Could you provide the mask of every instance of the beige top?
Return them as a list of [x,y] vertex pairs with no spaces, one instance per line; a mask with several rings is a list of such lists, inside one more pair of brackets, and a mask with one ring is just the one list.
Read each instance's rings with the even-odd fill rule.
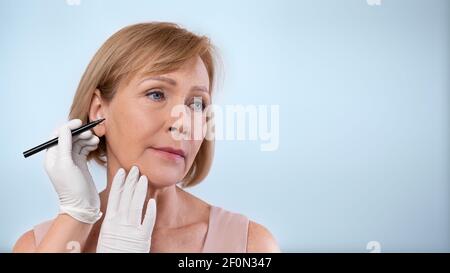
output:
[[[211,206],[208,229],[202,252],[207,253],[243,253],[247,252],[247,242],[249,219],[245,216],[241,214],[228,211],[219,207]],[[50,220],[34,226],[34,233],[36,246],[39,244],[51,226],[52,220]]]

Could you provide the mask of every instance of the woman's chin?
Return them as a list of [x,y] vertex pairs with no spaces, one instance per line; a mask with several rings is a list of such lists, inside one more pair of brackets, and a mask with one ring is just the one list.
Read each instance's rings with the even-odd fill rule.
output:
[[160,188],[170,186],[176,184],[183,179],[185,170],[185,164],[184,159],[182,160],[178,159],[174,161],[170,159],[169,160],[163,156],[158,155],[151,151],[147,151],[150,152],[144,157],[137,161],[136,165],[139,167],[141,175],[146,175],[151,186]]
[[177,170],[163,168],[159,169],[155,169],[153,166],[151,170],[147,170],[143,169],[141,171],[141,175],[146,175],[148,179],[149,186],[156,187],[154,188],[159,188],[171,186],[177,184],[183,177],[179,174]]
[[176,185],[178,181],[174,180],[161,179],[155,178],[157,179],[154,178],[150,179],[148,181],[149,186],[155,188],[162,188],[171,186]]

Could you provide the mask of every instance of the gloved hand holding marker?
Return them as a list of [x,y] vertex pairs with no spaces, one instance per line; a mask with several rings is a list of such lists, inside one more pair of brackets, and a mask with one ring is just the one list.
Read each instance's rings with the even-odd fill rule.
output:
[[[34,154],[50,147],[54,145],[58,144],[58,138],[56,137],[52,139],[35,147],[24,152],[23,153],[24,157],[26,158]],[[102,119],[96,120],[82,126],[78,128],[72,130],[72,136],[76,136],[88,130],[89,130],[99,124],[104,120],[105,120],[103,117]]]
[[58,196],[60,204],[60,213],[66,213],[79,221],[90,224],[93,224],[101,218],[102,214],[100,210],[100,200],[99,195],[87,165],[87,155],[97,148],[100,139],[89,130],[79,134],[72,138],[73,130],[79,128],[83,122],[79,119],[72,119],[54,131],[52,136],[58,138],[58,144],[47,149],[44,161],[44,166]]
[[[78,119],[72,119],[54,131],[52,135],[57,141],[57,145],[51,145],[47,150],[44,162],[44,166],[58,196],[60,204],[60,213],[65,213],[82,223],[95,224],[102,216],[100,209],[100,198],[87,165],[87,155],[98,147],[99,139],[90,129],[105,119],[97,120],[95,125],[88,127],[91,123],[81,127],[82,121]],[[105,217],[102,222],[97,245],[97,252],[150,252],[151,238],[156,218],[156,203],[154,198],[149,200],[143,221],[142,214],[147,194],[148,182],[146,175],[140,176],[138,166],[133,166],[127,175],[123,168],[119,168],[113,180],[108,200]]]

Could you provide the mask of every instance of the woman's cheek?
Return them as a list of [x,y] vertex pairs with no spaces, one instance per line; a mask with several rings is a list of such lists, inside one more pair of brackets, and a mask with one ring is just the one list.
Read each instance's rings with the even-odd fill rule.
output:
[[194,159],[197,154],[201,146],[201,144],[204,142],[201,140],[195,140],[192,148],[192,150],[191,148]]
[[155,134],[159,126],[161,126],[161,122],[164,122],[161,118],[161,114],[157,110],[151,109],[148,107],[142,107],[138,108],[135,108],[132,114],[127,117],[127,120],[123,121],[127,128],[125,133],[134,136],[134,141],[139,141],[143,138],[149,141],[149,135]]
[[194,116],[197,114],[194,114],[192,118],[191,116],[190,133],[190,140],[199,141],[201,142],[205,137],[205,133],[206,119],[204,115],[200,116]]

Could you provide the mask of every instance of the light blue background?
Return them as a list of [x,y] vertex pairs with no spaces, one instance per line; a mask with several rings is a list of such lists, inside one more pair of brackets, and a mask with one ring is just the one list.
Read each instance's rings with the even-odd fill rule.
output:
[[[46,1],[2,0],[0,4],[0,121],[1,125],[0,251],[10,251],[17,238],[35,224],[53,217],[57,211],[57,198],[43,169],[43,153],[24,159],[21,152],[46,140],[52,129],[66,118],[77,84],[88,62],[100,45],[117,30],[129,24],[146,21],[173,21],[197,33],[209,35],[220,50],[224,64],[223,84],[217,102],[221,104],[280,104],[280,146],[276,152],[261,152],[258,141],[221,141],[217,143],[214,165],[207,180],[191,191],[208,202],[245,215],[267,227],[274,234],[284,252],[368,252],[366,246],[369,241],[379,241],[382,252],[414,251],[437,252],[450,251],[449,186],[449,142],[450,2],[446,0],[383,0],[381,6],[369,6],[365,0],[255,1],[120,1],[80,0],[80,5],[70,6],[63,0]],[[104,186],[104,173],[94,166],[93,173],[100,188]]]

